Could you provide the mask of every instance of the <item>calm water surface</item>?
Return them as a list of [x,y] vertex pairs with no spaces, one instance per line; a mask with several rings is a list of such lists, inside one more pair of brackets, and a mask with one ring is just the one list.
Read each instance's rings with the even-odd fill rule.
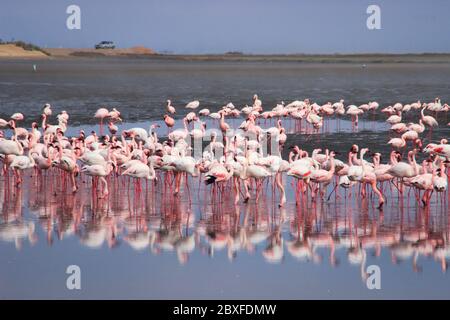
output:
[[[328,201],[307,201],[296,207],[290,179],[284,178],[288,199],[287,207],[280,210],[273,199],[270,183],[265,186],[264,196],[257,202],[253,199],[246,205],[232,206],[231,192],[225,192],[222,198],[212,199],[210,188],[191,178],[188,191],[185,186],[180,197],[173,197],[162,174],[157,183],[142,183],[142,193],[135,192],[135,185],[127,179],[110,178],[111,193],[109,199],[101,200],[92,195],[90,177],[80,176],[81,189],[75,196],[65,189],[64,182],[49,177],[38,180],[29,173],[23,187],[19,189],[10,186],[6,177],[0,179],[0,298],[255,298],[259,299],[338,298],[450,298],[450,278],[446,271],[450,257],[448,192],[434,196],[430,207],[425,209],[417,205],[412,191],[399,198],[395,188],[384,185],[387,203],[382,213],[376,209],[376,199],[355,197],[357,187],[351,193],[341,190]],[[12,112],[23,111],[27,119],[24,125],[38,120],[42,104],[51,103],[55,113],[66,109],[70,115],[68,135],[76,134],[79,129],[97,129],[91,116],[100,105],[119,107],[125,121],[121,129],[137,125],[146,127],[162,118],[166,99],[170,98],[176,107],[198,98],[204,107],[216,110],[231,100],[238,107],[251,103],[251,95],[258,93],[267,109],[282,99],[287,102],[308,97],[321,103],[343,99],[355,105],[376,99],[382,106],[397,102],[430,101],[439,95],[444,102],[450,101],[450,66],[443,64],[381,64],[377,65],[327,64],[318,65],[294,63],[167,62],[140,60],[37,61],[37,73],[32,72],[32,61],[0,61],[0,117],[7,118]],[[330,119],[322,133],[315,134],[288,121],[284,123],[289,132],[288,145],[298,144],[309,151],[317,147],[339,150],[343,161],[351,144],[356,143],[387,155],[390,150],[385,145],[390,135],[381,115],[366,115],[355,132],[347,120]],[[66,290],[66,267],[73,264],[80,266],[82,275],[82,290]],[[371,264],[381,267],[381,290],[367,290],[364,270]],[[439,118],[440,126],[430,137],[434,140],[449,136],[448,120]],[[417,121],[417,112],[407,115]],[[186,112],[179,107],[179,118]],[[240,119],[229,122],[238,126]]]

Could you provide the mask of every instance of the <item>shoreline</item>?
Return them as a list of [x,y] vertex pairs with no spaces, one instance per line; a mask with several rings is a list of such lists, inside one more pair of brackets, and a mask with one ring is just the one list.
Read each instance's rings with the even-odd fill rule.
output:
[[35,59],[44,60],[70,60],[113,59],[145,60],[160,61],[200,61],[210,62],[214,61],[235,62],[285,62],[308,63],[328,63],[345,64],[356,63],[363,64],[402,63],[450,63],[450,53],[417,53],[395,54],[370,53],[358,54],[176,54],[144,53],[133,51],[133,48],[127,49],[67,49],[45,48],[46,55],[39,51],[26,51],[22,49],[10,50],[8,54],[0,55],[0,61],[9,60],[31,60]]
[[424,53],[426,54],[333,54],[329,55],[319,54],[276,54],[272,55],[252,54],[244,54],[240,55],[226,54],[183,55],[179,54],[167,55],[156,55],[150,58],[153,59],[187,61],[206,61],[257,62],[287,62],[310,63],[450,63],[450,53],[436,54]]

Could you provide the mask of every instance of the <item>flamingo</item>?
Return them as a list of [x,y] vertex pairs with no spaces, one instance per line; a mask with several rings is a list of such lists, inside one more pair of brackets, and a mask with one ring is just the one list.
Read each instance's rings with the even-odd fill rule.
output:
[[15,121],[20,121],[24,120],[24,115],[21,113],[15,113],[9,118]]
[[450,145],[448,144],[446,139],[442,139],[439,144],[433,147],[432,150],[435,153],[444,157],[448,159],[450,159]]
[[224,112],[220,112],[220,114],[221,116],[219,125],[223,135],[225,136],[227,132],[230,128],[230,127],[225,121],[225,116]]
[[413,141],[417,140],[419,136],[417,132],[413,130],[409,130],[404,133],[403,133],[401,137],[406,141]]
[[416,176],[419,172],[419,170],[415,161],[415,151],[409,151],[408,154],[408,163],[403,162],[399,162],[392,165],[386,172],[393,176],[402,180],[402,181],[406,178],[412,178]]
[[363,114],[364,112],[363,110],[358,108],[358,107],[354,105],[350,105],[347,110],[346,113],[352,116],[352,124],[356,126],[358,125],[358,121],[359,115]]
[[69,119],[69,114],[64,110],[63,109],[59,115],[58,113],[57,119],[58,117],[58,121],[67,123]]
[[122,175],[126,175],[134,178],[151,180],[156,179],[156,174],[152,163],[150,162],[148,165],[139,160],[137,160],[124,171],[123,170]]
[[375,153],[373,157],[374,167],[374,172],[376,176],[377,181],[380,182],[389,181],[393,179],[394,178],[390,173],[389,175],[388,171],[392,166],[398,162],[397,157],[400,154],[396,151],[392,151],[391,154],[390,159],[390,163],[388,164],[382,164],[380,163],[381,155],[380,153]]
[[244,181],[245,191],[245,195],[244,202],[246,203],[250,200],[249,183],[249,178],[254,178],[257,182],[257,200],[259,195],[259,187],[260,189],[262,179],[264,179],[272,175],[270,171],[264,166],[250,163],[248,156],[247,155],[247,160],[244,164],[244,168],[243,173],[241,177]]
[[219,120],[221,117],[220,113],[216,112],[212,113],[210,113],[209,116],[210,117],[215,120]]
[[211,167],[208,172],[205,173],[205,175],[204,180],[206,185],[217,183],[225,182],[229,180],[233,175],[233,167],[229,165],[217,163],[217,164]]
[[259,98],[257,94],[254,94],[253,97],[253,104],[252,108],[255,110],[262,110],[262,102]]
[[35,162],[35,166],[38,168],[39,172],[42,172],[42,170],[48,170],[52,165],[53,155],[53,151],[47,151],[47,156],[44,156],[43,153],[33,149],[29,149],[31,150],[29,151]]
[[14,136],[12,140],[5,139],[0,141],[0,154],[8,155],[12,155],[19,156],[23,154],[23,147],[21,143],[20,143]]
[[175,114],[176,112],[175,106],[174,108],[171,104],[171,100],[167,100],[166,102],[167,102],[166,108],[167,112],[169,112],[171,114]]
[[105,198],[109,193],[107,180],[104,178],[109,175],[113,169],[113,161],[109,161],[104,164],[102,164],[86,165],[82,167],[81,172],[85,173],[87,175],[94,177],[99,177],[100,182],[102,183],[104,187],[102,195],[98,198]]
[[416,102],[410,104],[412,109],[416,110],[421,108],[422,106],[421,102],[420,101],[420,100]]
[[[335,163],[334,158],[335,154],[333,151],[329,152],[327,148],[326,152],[326,156],[328,160],[329,158],[330,164],[331,166],[329,170],[320,169],[316,170],[313,170],[310,176],[310,180],[319,184],[324,184],[325,189],[331,181],[334,175],[335,171]],[[323,198],[324,193],[323,189],[321,194]]]
[[76,154],[74,152],[70,152],[70,154],[63,154],[63,149],[59,146],[56,147],[56,148],[58,152],[58,158],[55,158],[52,162],[52,166],[54,166],[60,169],[69,173],[70,175],[72,186],[72,192],[75,193],[78,189],[78,188],[75,177],[78,174],[79,170],[78,166],[76,162],[77,158]]
[[399,149],[404,148],[406,145],[406,141],[404,137],[403,136],[400,138],[393,138],[388,141],[388,145],[389,144],[393,147]]
[[425,127],[421,118],[419,121],[419,124],[413,123],[409,123],[408,126],[408,130],[413,130],[420,134],[421,133],[423,133],[425,129]]
[[[191,176],[195,177],[199,176],[199,166],[194,157],[186,156],[183,149],[179,157],[174,158],[171,164],[170,164],[173,168],[176,174],[176,182],[174,194],[176,196],[179,192],[181,183],[182,173],[190,174]],[[218,182],[224,180],[220,180],[220,176],[216,170],[211,177],[211,179],[215,179],[212,177],[219,178]],[[210,180],[206,180],[207,185]],[[211,172],[207,173],[211,175]]]
[[425,107],[421,109],[421,119],[424,124],[430,127],[438,126],[438,123],[434,117],[427,115],[426,117],[424,114],[424,110],[426,109],[426,105]]
[[200,104],[201,103],[197,100],[196,100],[189,102],[185,107],[185,108],[190,109],[196,109]]
[[402,121],[402,111],[398,111],[397,114],[398,115],[392,115],[385,121],[387,122],[391,124],[391,125],[399,123]]
[[402,123],[396,123],[391,126],[390,130],[395,131],[397,133],[403,133],[409,129],[409,128],[406,124]]
[[206,116],[210,115],[210,110],[205,108],[206,109],[201,109],[198,114],[201,116]]
[[42,113],[46,115],[46,116],[50,116],[52,115],[52,111],[51,106],[50,104],[46,103],[43,108],[42,111]]
[[100,119],[100,125],[99,123],[100,129],[100,135],[103,135],[103,122],[104,118],[108,117],[109,115],[109,111],[105,108],[99,108],[96,112],[94,116],[95,118]]
[[[360,152],[360,157],[362,165],[361,183],[366,184],[370,184],[374,193],[378,196],[379,202],[378,209],[382,209],[385,200],[382,194],[379,190],[377,186],[377,181],[375,171],[365,163],[363,157],[366,153],[369,150],[366,148],[362,148]],[[364,198],[365,196],[365,189],[363,186],[362,190],[362,194]]]
[[108,117],[113,121],[122,121],[121,116],[120,118],[121,113],[115,108],[114,108],[108,113]]
[[185,119],[186,119],[188,123],[195,121],[199,120],[198,119],[198,118],[195,113],[196,112],[190,112],[186,114]]
[[169,130],[174,126],[175,122],[175,120],[171,117],[169,115],[165,114],[164,117],[164,121]]
[[435,191],[440,192],[447,190],[448,186],[448,178],[446,174],[445,173],[445,164],[442,160],[441,163],[439,170],[439,174],[434,176],[433,182],[433,187]]
[[173,140],[175,142],[186,139],[188,135],[187,121],[186,118],[183,119],[184,129],[178,129],[173,131],[168,135],[169,139]]
[[369,102],[369,109],[373,110],[377,110],[379,107],[379,103],[375,101],[371,101],[373,102]]
[[412,108],[410,104],[405,104],[402,109],[401,111],[404,113],[409,112]]
[[110,135],[115,135],[118,131],[118,127],[111,121],[109,121],[108,126],[109,132],[112,134]]
[[21,173],[19,172],[27,169],[32,168],[35,166],[35,161],[33,157],[29,154],[27,156],[23,155],[15,156],[12,161],[10,165],[10,166],[13,170],[17,178],[17,180],[16,185],[20,185],[22,182]]
[[312,124],[315,129],[319,129],[323,124],[323,118],[318,115],[315,113],[311,111],[312,112],[309,112],[307,117],[306,120],[310,123]]

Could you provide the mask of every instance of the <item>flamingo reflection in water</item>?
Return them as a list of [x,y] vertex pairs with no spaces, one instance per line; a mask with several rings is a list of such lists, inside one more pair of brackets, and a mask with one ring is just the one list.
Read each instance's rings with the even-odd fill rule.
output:
[[[410,212],[399,207],[389,208],[389,216],[370,206],[369,200],[349,211],[344,205],[317,206],[305,205],[300,208],[292,204],[280,211],[277,206],[267,206],[267,199],[237,207],[231,202],[224,207],[213,203],[191,203],[186,196],[177,197],[173,202],[155,202],[152,197],[143,193],[121,193],[111,189],[115,196],[96,202],[90,197],[88,188],[82,187],[77,194],[59,192],[56,196],[30,192],[3,197],[0,204],[4,209],[0,225],[0,241],[9,242],[14,241],[20,250],[22,239],[28,239],[31,246],[41,239],[51,245],[56,241],[78,241],[80,246],[93,250],[108,248],[115,250],[124,245],[133,250],[155,255],[174,255],[181,265],[189,263],[189,257],[195,252],[219,260],[223,253],[231,262],[243,255],[250,255],[269,263],[285,263],[287,259],[301,263],[327,264],[337,269],[344,265],[357,266],[362,280],[367,279],[366,266],[375,262],[384,254],[390,255],[394,264],[400,261],[410,261],[413,271],[422,272],[421,259],[436,261],[442,269],[446,271],[450,249],[448,237],[448,227],[438,214],[431,214],[431,208],[416,207],[416,211]],[[20,203],[13,209],[5,207],[5,203],[12,204],[19,198],[29,199],[29,213],[24,213]],[[153,189],[161,197],[163,187],[160,183]],[[39,224],[35,225],[33,217],[39,217]]]

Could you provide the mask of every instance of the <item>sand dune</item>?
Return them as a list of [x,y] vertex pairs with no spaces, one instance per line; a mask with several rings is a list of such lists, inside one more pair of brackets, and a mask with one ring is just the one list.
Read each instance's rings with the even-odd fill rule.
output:
[[40,51],[35,50],[31,51],[29,50],[25,50],[21,47],[19,47],[13,44],[4,44],[0,45],[0,58],[47,58],[48,56],[42,52]]

